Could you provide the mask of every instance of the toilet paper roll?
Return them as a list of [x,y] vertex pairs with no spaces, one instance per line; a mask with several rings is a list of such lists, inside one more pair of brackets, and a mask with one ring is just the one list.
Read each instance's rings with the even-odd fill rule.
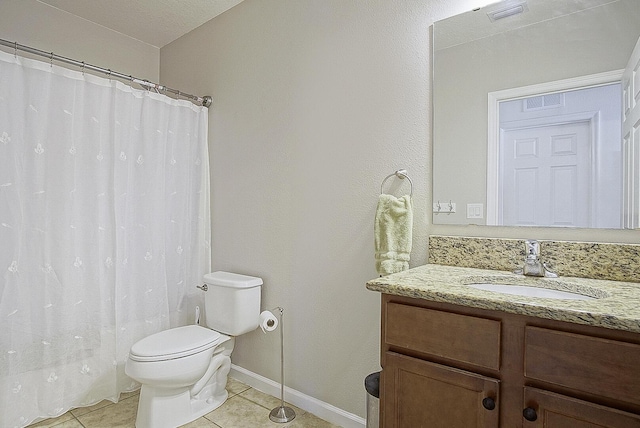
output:
[[259,323],[260,327],[264,333],[273,331],[277,328],[278,324],[278,320],[272,312],[268,311],[264,311],[260,313],[259,319]]

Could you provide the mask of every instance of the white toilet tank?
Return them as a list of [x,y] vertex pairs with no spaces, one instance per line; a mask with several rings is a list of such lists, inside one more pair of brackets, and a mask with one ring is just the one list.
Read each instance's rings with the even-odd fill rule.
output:
[[207,327],[219,332],[232,336],[237,336],[258,328],[261,300],[261,286],[263,282],[261,278],[220,271],[204,275],[203,280],[207,287],[205,294],[205,317]]

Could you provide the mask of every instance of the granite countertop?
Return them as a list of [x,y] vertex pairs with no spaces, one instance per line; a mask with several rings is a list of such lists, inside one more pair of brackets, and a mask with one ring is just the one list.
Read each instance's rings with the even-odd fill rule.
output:
[[[640,283],[579,278],[572,277],[544,278],[527,277],[509,272],[431,264],[371,280],[366,285],[367,289],[387,294],[403,296],[476,308],[492,310],[581,324],[640,333]],[[571,300],[529,297],[480,290],[466,286],[475,283],[486,283],[531,285],[565,291],[575,292],[597,298],[590,300]]]

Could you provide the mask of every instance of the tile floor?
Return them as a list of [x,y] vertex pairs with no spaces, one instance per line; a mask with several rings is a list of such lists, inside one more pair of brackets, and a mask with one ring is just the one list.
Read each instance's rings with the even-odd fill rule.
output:
[[[271,422],[268,415],[272,409],[280,405],[280,399],[263,393],[233,379],[229,379],[227,386],[229,398],[221,407],[189,424],[182,426],[186,428],[290,428],[333,428],[338,427],[294,406],[288,405],[295,410],[296,416],[294,420],[285,424]],[[137,391],[129,394],[123,394],[119,402],[115,404],[106,400],[90,407],[74,409],[55,419],[48,419],[28,427],[31,428],[41,428],[45,427],[66,428],[134,428],[139,395]]]

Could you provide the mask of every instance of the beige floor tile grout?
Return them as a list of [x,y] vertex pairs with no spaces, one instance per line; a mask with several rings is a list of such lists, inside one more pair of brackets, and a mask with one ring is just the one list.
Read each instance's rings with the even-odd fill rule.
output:
[[[280,398],[262,392],[234,379],[229,379],[227,386],[229,397],[223,406],[186,426],[189,427],[228,428],[246,428],[236,421],[235,425],[229,425],[227,421],[220,425],[220,417],[225,417],[226,407],[232,407],[234,402],[239,399],[249,407],[252,417],[259,416],[266,424],[270,424],[268,417],[270,410],[280,405]],[[58,427],[71,428],[110,428],[104,425],[110,416],[127,409],[131,412],[131,405],[137,406],[132,400],[138,401],[139,391],[123,395],[118,403],[98,404],[85,408],[73,409],[58,418],[43,421],[28,428],[54,428]],[[134,428],[135,422],[135,411],[133,415],[117,425],[121,427]],[[305,411],[285,402],[285,405],[292,407],[296,413],[296,418],[307,417],[314,417]],[[321,425],[312,424],[315,426],[331,427],[334,426],[316,418]],[[278,426],[288,428],[289,424]],[[100,421],[97,426],[95,422],[96,419]]]

